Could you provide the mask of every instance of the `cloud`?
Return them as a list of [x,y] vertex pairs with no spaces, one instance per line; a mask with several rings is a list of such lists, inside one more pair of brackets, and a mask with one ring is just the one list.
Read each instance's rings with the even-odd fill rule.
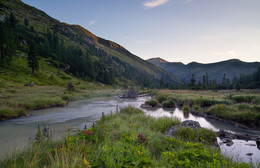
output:
[[143,6],[147,9],[150,9],[158,6],[163,5],[169,2],[169,0],[151,0],[143,2]]
[[92,26],[98,22],[95,20],[93,20],[88,23],[90,27],[91,26]]

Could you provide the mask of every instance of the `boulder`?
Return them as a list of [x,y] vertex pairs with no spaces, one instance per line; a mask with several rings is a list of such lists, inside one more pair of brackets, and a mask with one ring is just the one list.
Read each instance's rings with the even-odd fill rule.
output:
[[257,138],[256,141],[257,148],[260,150],[260,138]]
[[150,105],[146,104],[141,104],[141,108],[145,109],[149,109],[154,108]]
[[165,133],[167,137],[171,137],[173,136],[175,131],[180,127],[188,127],[194,129],[192,130],[197,129],[202,127],[200,125],[197,121],[187,120],[182,122],[178,125],[176,125],[171,127],[167,130],[166,131]]
[[181,126],[185,127],[189,127],[193,129],[201,128],[200,124],[199,123],[199,122],[191,120],[187,120],[182,122],[181,121]]

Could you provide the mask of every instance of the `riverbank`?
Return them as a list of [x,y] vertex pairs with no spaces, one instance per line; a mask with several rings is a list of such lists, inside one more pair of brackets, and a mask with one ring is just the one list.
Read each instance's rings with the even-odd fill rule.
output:
[[193,134],[194,138],[189,138],[186,134],[190,130],[184,129],[180,129],[175,137],[166,137],[164,133],[168,128],[179,123],[178,119],[169,118],[165,117],[161,118],[155,118],[145,115],[141,110],[130,107],[128,107],[115,114],[111,114],[98,121],[93,128],[81,131],[75,135],[68,134],[64,139],[57,141],[53,141],[49,136],[49,130],[46,128],[41,128],[36,136],[37,140],[32,140],[32,145],[20,153],[15,153],[3,159],[0,163],[0,167],[90,167],[178,167],[253,167],[245,163],[239,164],[234,162],[222,156],[219,151],[216,151],[210,147],[211,139],[204,138],[209,135],[213,136],[212,131],[206,130],[201,131],[201,134]]
[[[195,111],[199,111],[199,110],[207,115],[210,115],[224,120],[228,120],[235,123],[236,122],[247,126],[251,128],[259,128],[260,124],[260,90],[248,90],[236,91],[232,90],[210,91],[197,91],[175,90],[158,90],[155,98],[157,102],[163,105],[169,105],[169,102],[172,102],[171,105],[185,108],[187,112]],[[206,110],[201,110],[199,109],[206,107]]]
[[104,96],[118,95],[122,93],[122,90],[118,89],[113,89],[112,87],[102,86],[98,83],[83,82],[73,86],[74,90],[69,90],[66,85],[65,87],[52,85],[48,86],[36,86],[26,87],[20,84],[16,84],[15,87],[10,87],[1,90],[0,97],[0,120],[3,120],[20,117],[21,116],[26,116],[29,112],[33,110],[42,109],[59,106],[66,106],[70,101],[77,100],[84,98]]
[[50,63],[50,60],[43,58],[39,61],[39,70],[32,74],[30,67],[28,67],[26,58],[21,57],[15,57],[12,61],[10,66],[5,68],[0,68],[0,120],[5,120],[21,116],[25,116],[32,110],[48,108],[58,106],[66,106],[69,101],[75,100],[86,97],[101,96],[112,95],[121,93],[121,91],[116,89],[111,86],[96,82],[90,81],[86,78],[78,78],[72,75],[66,73],[61,70],[53,65],[54,62]]

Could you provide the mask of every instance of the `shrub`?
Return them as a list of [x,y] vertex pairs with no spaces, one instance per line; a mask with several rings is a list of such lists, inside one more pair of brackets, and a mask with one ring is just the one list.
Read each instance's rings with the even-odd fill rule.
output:
[[74,87],[73,83],[69,82],[67,85],[67,90],[70,91],[75,91],[75,85]]
[[252,102],[255,98],[256,100],[256,96],[248,95],[235,95],[232,97],[232,101],[233,100],[238,103],[244,103],[242,102],[247,103]]
[[130,106],[129,107],[122,109],[121,109],[120,113],[125,114],[141,114],[145,113],[141,110]]
[[168,96],[166,95],[160,95],[156,97],[156,98],[159,103],[163,103],[162,102],[167,100]]
[[194,110],[197,111],[201,108],[200,107],[199,105],[195,104],[193,107]]
[[155,107],[158,103],[156,100],[152,99],[153,100],[149,100],[145,102],[145,104],[150,105],[153,107]]
[[216,134],[216,133],[212,131],[205,128],[200,128],[192,130],[194,129],[187,127],[181,127],[177,129],[175,133],[174,132],[175,137],[177,137],[184,141],[195,142],[202,142],[202,143],[210,145],[210,144],[214,144],[216,140],[217,135]]
[[186,113],[190,111],[190,107],[188,105],[184,105],[183,108],[184,113]]
[[175,103],[171,98],[170,100],[164,101],[162,103],[163,107],[169,108],[174,107],[175,107]]

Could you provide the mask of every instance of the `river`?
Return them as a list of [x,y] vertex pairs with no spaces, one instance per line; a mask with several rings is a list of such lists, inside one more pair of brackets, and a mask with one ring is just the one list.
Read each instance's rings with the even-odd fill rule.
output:
[[[85,127],[91,127],[92,123],[100,118],[103,112],[105,115],[116,111],[117,106],[120,108],[128,106],[132,106],[140,108],[140,105],[144,103],[150,97],[144,97],[136,99],[121,99],[115,96],[111,97],[101,97],[71,102],[67,107],[60,107],[34,111],[29,114],[29,117],[22,117],[15,119],[0,122],[0,158],[4,157],[6,154],[10,154],[12,151],[21,150],[28,145],[30,141],[29,139],[34,139],[37,129],[38,124],[41,126],[47,126],[51,131],[54,138],[59,138],[68,134],[68,130],[77,130],[82,129]],[[177,108],[167,109],[160,108],[153,110],[142,110],[148,115],[155,117],[160,117],[165,116],[178,118],[182,121],[187,120],[191,120],[198,121],[201,126],[216,131],[222,129],[236,133],[242,133],[244,132],[231,125],[217,121],[195,116],[191,114],[185,116],[181,109]],[[260,150],[257,149],[255,141],[233,140],[234,144],[229,147],[221,143],[221,141],[218,137],[218,140],[222,153],[229,157],[232,157],[234,161],[240,162],[243,161],[247,163],[253,163],[260,162]],[[254,153],[251,156],[245,155],[249,153]]]

